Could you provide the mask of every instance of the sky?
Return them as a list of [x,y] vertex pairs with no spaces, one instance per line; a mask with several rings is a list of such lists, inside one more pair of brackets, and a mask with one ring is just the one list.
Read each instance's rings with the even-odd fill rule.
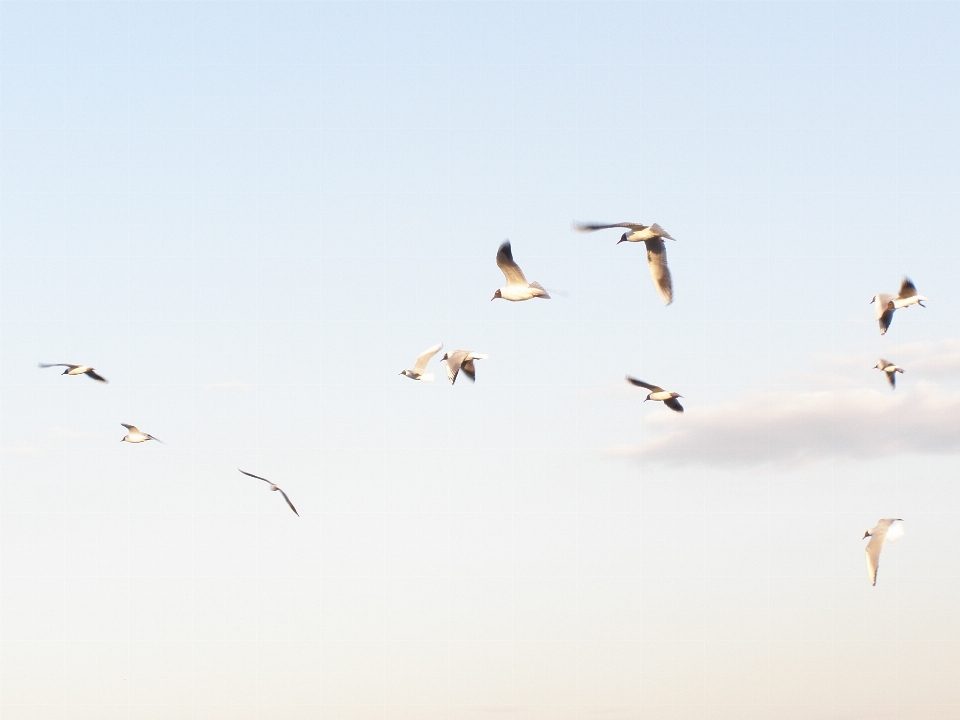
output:
[[[960,3],[415,2],[2,2],[0,15],[0,711],[5,720],[89,719],[697,719],[960,718],[960,514],[960,307],[956,229],[960,223]],[[640,244],[616,244],[620,232],[574,233],[572,222],[659,222],[666,230],[676,300],[665,308],[654,290]],[[424,348],[436,344],[483,353],[475,382],[447,383],[435,358],[433,385],[399,376]],[[503,281],[494,254],[507,237],[526,276],[550,289],[552,300],[489,301]],[[907,536],[884,550],[876,588],[867,580],[861,536],[882,517],[904,518]],[[870,297],[896,291],[907,274],[930,302],[898,311],[881,338]],[[678,415],[623,381],[628,374],[681,393],[686,412]],[[38,362],[92,364],[109,384],[37,369]],[[873,367],[881,356],[905,368],[894,391]],[[121,444],[123,423],[134,424],[165,443]],[[239,474],[238,468],[272,479],[292,497],[299,518],[265,484]]]

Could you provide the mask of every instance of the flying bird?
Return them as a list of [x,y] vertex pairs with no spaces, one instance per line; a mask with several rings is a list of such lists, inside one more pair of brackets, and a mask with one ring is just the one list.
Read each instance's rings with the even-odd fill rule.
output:
[[626,375],[626,381],[634,385],[645,388],[651,391],[647,396],[644,402],[648,400],[661,401],[668,407],[677,412],[684,412],[683,406],[676,400],[682,396],[674,392],[670,392],[664,391],[661,387],[647,383]]
[[120,442],[140,443],[150,440],[154,440],[161,443],[163,442],[149,434],[141,432],[136,426],[122,423],[120,424],[127,429],[129,433]]
[[902,519],[887,518],[879,520],[876,526],[865,532],[863,539],[870,538],[865,550],[867,572],[874,587],[876,583],[880,552],[885,544],[895,542],[905,535],[904,523]]
[[499,298],[515,302],[527,300],[537,297],[550,300],[550,295],[538,282],[528,283],[522,271],[513,259],[510,241],[506,240],[501,244],[496,257],[496,262],[506,279],[507,285],[496,290],[490,301]]
[[896,373],[904,373],[903,369],[888,361],[881,358],[874,369],[878,369],[884,372],[892,388],[895,389],[896,385]]
[[474,360],[488,359],[489,355],[476,353],[472,351],[456,350],[451,353],[446,353],[441,360],[446,362],[446,372],[451,385],[455,383],[459,372],[462,371],[471,381],[475,381],[475,372]]
[[621,242],[644,242],[646,247],[648,264],[656,289],[665,305],[671,304],[673,297],[672,280],[667,260],[663,239],[676,240],[656,223],[649,226],[631,223],[618,223],[609,225],[595,224],[574,224],[574,228],[583,232],[614,228],[627,228],[631,232],[624,232],[617,244]]
[[54,364],[49,364],[39,363],[39,368],[59,367],[63,367],[67,368],[61,375],[79,375],[84,374],[93,379],[101,382],[108,383],[106,379],[95,372],[94,368],[89,366],[60,363]]
[[894,310],[916,304],[922,307],[927,307],[922,303],[928,299],[923,296],[918,295],[914,284],[908,277],[904,277],[898,295],[882,294],[875,295],[870,302],[876,305],[875,310],[880,329],[880,334],[885,335],[892,321]]
[[442,347],[442,342],[426,350],[418,356],[413,369],[405,369],[400,374],[415,380],[423,382],[433,382],[435,376],[431,373],[423,373],[429,361]]
[[250,477],[261,480],[269,484],[271,491],[279,491],[292,511],[299,517],[299,514],[287,495],[282,489],[271,481],[256,475],[249,473],[238,468],[241,473]]

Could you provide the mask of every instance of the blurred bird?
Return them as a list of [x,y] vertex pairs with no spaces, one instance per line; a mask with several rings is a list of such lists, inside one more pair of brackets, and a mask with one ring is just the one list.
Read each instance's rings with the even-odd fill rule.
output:
[[271,481],[256,475],[249,473],[238,468],[241,473],[250,477],[261,480],[269,484],[271,491],[279,491],[292,511],[299,517],[299,514],[287,495],[282,489]]
[[503,273],[507,282],[506,286],[496,290],[490,301],[499,298],[515,302],[527,300],[537,297],[550,300],[550,295],[538,282],[528,283],[522,271],[513,259],[510,241],[506,240],[501,244],[496,257],[496,263]]
[[93,379],[107,384],[107,380],[95,372],[94,368],[89,366],[68,364],[61,363],[55,364],[49,364],[39,363],[39,368],[60,367],[68,368],[61,375],[79,375],[84,374]]
[[422,382],[433,382],[434,378],[433,373],[423,373],[429,361],[442,347],[442,343],[429,348],[419,355],[412,370],[408,369],[403,370],[400,374]]
[[128,434],[121,440],[122,442],[139,443],[151,440],[163,443],[160,440],[148,434],[141,432],[136,426],[122,423],[120,424],[128,430]]
[[922,303],[928,299],[917,294],[916,287],[908,277],[904,277],[898,295],[882,294],[875,295],[870,302],[876,305],[875,312],[880,328],[880,334],[885,335],[892,321],[894,310],[916,304],[922,307],[927,307]]
[[904,524],[902,519],[880,519],[875,527],[865,532],[863,539],[870,538],[865,550],[867,571],[873,586],[876,586],[877,573],[879,565],[879,555],[885,544],[895,542],[904,536],[905,532]]
[[446,372],[451,385],[455,383],[459,372],[462,371],[471,381],[475,381],[475,372],[474,360],[488,359],[489,355],[476,353],[472,351],[456,350],[451,353],[446,353],[441,360],[446,362]]
[[661,401],[669,408],[677,412],[684,412],[683,406],[676,400],[682,396],[674,392],[670,392],[664,391],[661,387],[653,385],[631,377],[627,375],[626,380],[633,385],[645,388],[652,391],[647,396],[644,402],[648,400]]
[[888,361],[881,358],[874,369],[878,369],[884,372],[892,388],[896,388],[896,373],[904,373],[903,369]]
[[583,232],[614,228],[628,228],[631,232],[624,232],[617,244],[621,242],[644,242],[646,247],[648,264],[656,289],[665,305],[671,304],[673,297],[672,280],[667,260],[663,239],[676,240],[656,223],[649,226],[631,223],[618,223],[609,225],[591,224],[574,224],[574,228]]

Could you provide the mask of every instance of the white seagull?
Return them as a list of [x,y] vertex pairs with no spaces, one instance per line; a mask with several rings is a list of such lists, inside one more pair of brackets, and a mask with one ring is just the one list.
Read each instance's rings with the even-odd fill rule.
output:
[[904,524],[902,519],[887,518],[879,520],[876,526],[865,532],[863,539],[870,538],[865,550],[867,572],[874,587],[876,582],[880,553],[885,544],[895,542],[904,536],[905,532]]
[[522,271],[513,259],[510,241],[506,240],[501,244],[496,257],[496,263],[505,276],[507,283],[505,287],[496,290],[490,301],[500,298],[510,301],[522,301],[537,297],[550,300],[550,295],[538,282],[528,283]]
[[892,322],[894,311],[915,304],[925,307],[922,302],[928,300],[924,296],[918,295],[914,284],[908,277],[904,277],[898,295],[882,294],[875,295],[870,302],[876,305],[875,311],[880,328],[880,334],[884,336]]
[[676,240],[656,223],[649,226],[632,223],[618,223],[609,225],[587,224],[574,224],[575,229],[585,232],[613,228],[628,228],[631,232],[624,232],[617,244],[621,242],[644,242],[646,247],[648,264],[657,291],[666,306],[671,304],[673,297],[672,280],[667,260],[663,239]]
[[39,368],[60,367],[68,368],[61,375],[79,375],[84,374],[93,379],[101,382],[108,383],[106,379],[95,372],[94,368],[89,366],[60,363],[54,364],[49,364],[39,363]]
[[451,385],[455,383],[459,372],[462,371],[471,381],[475,381],[475,372],[474,360],[488,359],[489,355],[462,350],[456,350],[451,353],[446,353],[441,360],[446,362],[446,372]]
[[241,473],[250,477],[261,480],[268,483],[271,491],[279,491],[292,511],[299,517],[299,514],[287,495],[282,489],[271,481],[256,475],[249,473],[238,468]]
[[120,424],[127,429],[129,433],[120,442],[140,443],[150,440],[154,440],[161,443],[163,442],[149,434],[141,432],[136,426],[122,423]]
[[423,382],[433,382],[435,376],[431,373],[424,373],[429,360],[442,349],[442,342],[426,350],[418,356],[413,369],[405,369],[399,374]]
[[668,392],[659,387],[628,376],[626,376],[626,381],[634,385],[645,388],[651,391],[647,396],[644,402],[648,400],[661,401],[668,407],[677,412],[684,412],[683,406],[676,400],[682,396],[674,392]]
[[904,373],[903,369],[888,361],[881,358],[874,369],[878,369],[884,372],[892,388],[895,389],[896,385],[896,372]]

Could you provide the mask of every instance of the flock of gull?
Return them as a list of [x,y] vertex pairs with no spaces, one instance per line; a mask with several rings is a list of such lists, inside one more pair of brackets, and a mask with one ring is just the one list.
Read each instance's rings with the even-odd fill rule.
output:
[[[667,261],[664,239],[676,240],[656,223],[649,225],[625,222],[612,224],[574,224],[574,229],[583,232],[622,228],[626,230],[618,242],[643,242],[646,248],[648,264],[655,288],[665,305],[673,303],[673,284]],[[538,282],[529,282],[513,257],[511,243],[507,239],[498,249],[496,263],[506,279],[506,286],[496,289],[491,300],[501,299],[518,302],[534,299],[550,299],[549,292]],[[872,584],[876,585],[880,551],[886,545],[904,536],[904,524],[902,518],[886,518],[878,521],[876,526],[866,531],[863,538],[870,538],[865,548],[867,572]],[[887,334],[895,311],[915,304],[924,307],[925,297],[919,295],[912,281],[905,277],[897,294],[877,294],[870,302],[874,304],[881,335]],[[489,358],[487,354],[459,349],[444,354],[442,358],[449,383],[454,385],[461,371],[471,382],[476,380],[475,361]],[[682,395],[627,375],[626,382],[649,391],[644,401],[659,401],[675,412],[682,413],[684,409],[678,400]],[[421,352],[411,369],[404,370],[399,374],[421,382],[433,382],[434,374],[426,372],[428,364],[442,349],[441,342]],[[64,363],[41,364],[39,368],[64,367],[63,375],[86,375],[97,382],[107,383],[106,379],[89,366]],[[163,442],[131,424],[120,423],[128,431],[121,441],[136,444],[152,440]],[[874,367],[884,373],[892,389],[896,388],[896,374],[905,372],[894,363],[881,358]],[[239,469],[243,475],[268,483],[270,491],[278,491],[295,514],[299,514],[287,494],[270,480]]]

